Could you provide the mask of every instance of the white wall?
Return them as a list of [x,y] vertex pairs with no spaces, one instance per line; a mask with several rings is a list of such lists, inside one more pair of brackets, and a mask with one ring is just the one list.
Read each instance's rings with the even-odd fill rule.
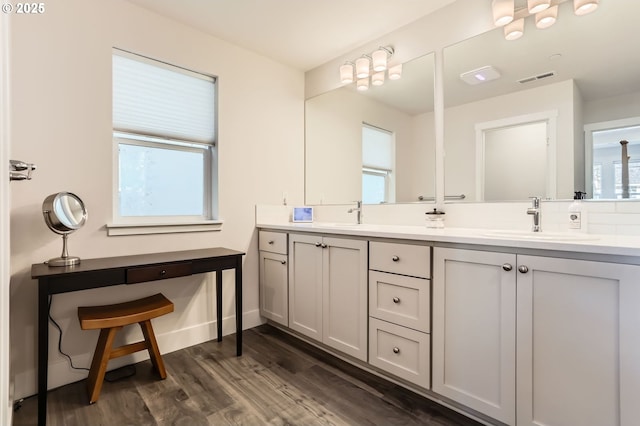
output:
[[[11,151],[13,156],[34,162],[39,167],[32,182],[12,192],[11,204],[11,368],[16,380],[16,398],[35,393],[36,282],[30,278],[30,265],[60,255],[61,238],[47,229],[42,218],[41,203],[48,194],[66,190],[78,194],[86,203],[90,217],[85,227],[69,237],[70,254],[88,258],[222,246],[248,252],[244,262],[244,314],[247,327],[259,323],[257,237],[254,228],[254,207],[256,203],[280,204],[283,191],[292,203],[303,203],[304,161],[304,78],[303,73],[120,0],[101,1],[66,0],[47,4],[47,12],[38,16],[12,16],[12,107]],[[219,149],[220,215],[224,222],[221,232],[106,237],[105,224],[112,220],[111,58],[112,46],[219,77]],[[63,346],[80,366],[88,366],[98,333],[80,331],[76,317],[76,306],[117,302],[160,291],[175,303],[176,312],[153,321],[162,351],[170,351],[215,337],[214,276],[195,276],[180,279],[53,296],[52,314],[63,327]],[[57,353],[57,332],[50,326],[50,387],[82,379],[87,373],[74,373]],[[233,318],[233,273],[224,273],[224,317]],[[233,331],[233,321],[225,321],[225,332]],[[139,335],[137,330],[129,338]]]

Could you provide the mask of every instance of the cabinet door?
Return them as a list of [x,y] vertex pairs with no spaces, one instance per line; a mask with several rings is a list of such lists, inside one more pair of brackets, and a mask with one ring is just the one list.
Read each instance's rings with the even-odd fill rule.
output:
[[435,247],[434,252],[433,291],[433,325],[432,346],[433,368],[432,385],[434,391],[509,425],[515,424],[515,360],[516,255],[510,254]]
[[260,251],[260,312],[262,316],[285,326],[288,326],[288,273],[287,256],[268,252]]
[[329,346],[366,362],[367,356],[367,241],[324,237],[323,242],[323,305],[323,342]]
[[640,418],[640,288],[640,267],[635,266],[529,256],[518,256],[518,263],[529,270],[525,273],[518,273],[517,328],[518,425],[537,425],[554,426],[567,425],[596,426],[619,425],[628,426],[637,425]]
[[322,341],[322,258],[323,250],[321,246],[322,238],[319,236],[290,234],[289,239],[289,324],[290,328],[316,340]]

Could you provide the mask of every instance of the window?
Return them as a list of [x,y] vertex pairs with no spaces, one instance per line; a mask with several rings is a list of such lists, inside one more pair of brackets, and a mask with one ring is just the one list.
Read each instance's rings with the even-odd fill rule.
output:
[[362,128],[362,201],[366,204],[376,204],[394,202],[393,195],[393,164],[394,160],[393,149],[393,134],[386,130],[364,124]]
[[119,224],[174,224],[203,223],[217,219],[216,91],[216,79],[211,77],[119,50],[113,50],[113,136],[116,161],[114,165],[117,182],[114,191],[114,223]]

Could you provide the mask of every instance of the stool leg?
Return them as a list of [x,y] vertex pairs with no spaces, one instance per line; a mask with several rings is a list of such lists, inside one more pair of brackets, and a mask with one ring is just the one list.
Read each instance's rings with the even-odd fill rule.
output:
[[155,369],[158,373],[161,379],[165,379],[167,376],[166,371],[162,357],[160,353],[159,349],[152,326],[150,320],[146,320],[139,323],[141,327],[142,331],[152,363]]
[[87,380],[87,388],[89,395],[89,401],[91,405],[98,400],[101,390],[113,343],[115,335],[121,327],[113,327],[115,328],[101,329]]

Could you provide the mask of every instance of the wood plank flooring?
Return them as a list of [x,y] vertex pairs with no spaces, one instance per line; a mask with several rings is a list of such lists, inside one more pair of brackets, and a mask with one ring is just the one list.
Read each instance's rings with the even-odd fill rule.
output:
[[[363,371],[268,325],[264,325],[244,332],[243,356],[235,357],[235,336],[225,336],[222,343],[211,341],[164,355],[168,376],[166,380],[158,380],[152,372],[150,360],[136,364],[137,375],[114,382],[105,382],[98,402],[89,406],[84,380],[48,392],[48,425],[82,426],[166,425],[393,425],[474,426],[478,423],[378,377]],[[21,408],[14,413],[14,425],[35,425],[37,418],[37,396],[25,400]]]

